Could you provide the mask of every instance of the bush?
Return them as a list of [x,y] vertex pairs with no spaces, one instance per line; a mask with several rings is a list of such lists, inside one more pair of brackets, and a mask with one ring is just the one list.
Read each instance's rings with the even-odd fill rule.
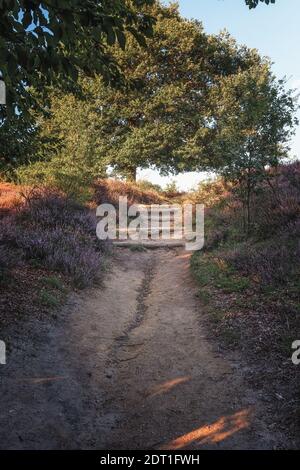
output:
[[8,274],[10,269],[16,265],[18,263],[19,259],[18,254],[13,252],[7,247],[0,244],[0,283],[4,281]]
[[66,163],[62,157],[57,157],[48,162],[39,161],[29,165],[19,167],[16,173],[16,177],[19,182],[24,185],[37,186],[45,186],[45,187],[63,191],[67,195],[76,200],[83,203],[89,200],[91,196],[91,187],[94,176],[87,168],[77,167],[73,165],[70,161],[66,161]]
[[17,246],[22,249],[24,255],[27,260],[34,259],[41,261],[41,263],[52,271],[60,272],[71,277],[75,285],[79,287],[84,287],[92,283],[93,279],[96,279],[102,264],[102,257],[101,253],[96,251],[93,245],[93,240],[89,237],[84,237],[78,232],[68,232],[60,228],[47,230],[35,228],[18,233],[16,240]]
[[129,205],[136,204],[158,204],[164,201],[163,197],[157,191],[146,189],[148,190],[143,189],[136,183],[124,182],[119,180],[107,179],[100,179],[95,182],[94,187],[94,199],[97,205],[104,203],[109,203],[117,207],[119,203],[119,196],[127,196],[128,202]]
[[254,234],[261,238],[269,238],[282,231],[288,224],[296,222],[300,217],[300,162],[296,162],[292,164],[281,166],[275,174],[270,173],[269,183],[266,182],[257,189],[253,202]]
[[[2,252],[2,269],[11,267],[15,264],[17,259],[21,259],[32,262],[34,259],[39,265],[70,277],[75,286],[82,288],[92,284],[93,280],[97,278],[103,265],[103,254],[106,244],[96,238],[96,217],[89,210],[61,194],[49,191],[35,190],[27,195],[25,203],[14,215],[2,219],[0,226],[0,245]],[[9,251],[11,258],[7,257]]]
[[218,247],[219,246],[226,240],[227,236],[227,230],[216,229],[210,231],[209,235],[206,239],[205,243],[204,248],[207,251],[212,250]]
[[6,216],[17,207],[21,204],[22,196],[21,198],[21,193],[25,188],[8,183],[0,182],[0,217]]
[[198,187],[192,194],[192,198],[196,203],[203,204],[207,207],[211,207],[215,206],[219,204],[227,204],[232,196],[231,192],[232,186],[221,178],[211,181],[201,182]]
[[247,243],[236,249],[224,254],[224,258],[237,269],[241,272],[246,275],[257,277],[263,284],[284,284],[293,277],[299,275],[300,257],[300,244],[299,239],[281,237],[277,239],[262,245]]
[[154,191],[158,193],[162,193],[163,191],[162,187],[158,184],[151,183],[150,181],[144,180],[140,180],[137,183],[137,185],[141,190],[146,191]]
[[33,224],[46,229],[57,228],[59,227],[67,230],[71,230],[75,229],[83,233],[94,235],[97,221],[95,213],[92,213],[88,208],[59,192],[50,190],[34,189],[28,193],[25,200],[25,204],[22,208],[18,215],[18,219],[29,224]]
[[22,259],[22,251],[18,250],[15,242],[17,230],[14,222],[14,218],[8,216],[0,220],[0,280],[2,281],[8,273],[10,269],[17,265]]

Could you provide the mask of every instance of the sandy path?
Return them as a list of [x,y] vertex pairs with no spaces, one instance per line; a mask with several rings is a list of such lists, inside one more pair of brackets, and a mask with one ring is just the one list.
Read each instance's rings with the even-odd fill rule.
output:
[[140,252],[118,249],[104,288],[95,288],[73,297],[58,318],[19,325],[19,334],[12,330],[5,333],[10,350],[7,366],[1,366],[0,448],[21,449],[68,449],[79,448],[102,449],[269,449],[280,445],[281,437],[269,432],[263,418],[264,408],[259,396],[245,384],[242,369],[237,360],[225,358],[207,339],[201,317],[201,309],[195,297],[195,287],[189,273],[189,258],[185,251],[163,250]]

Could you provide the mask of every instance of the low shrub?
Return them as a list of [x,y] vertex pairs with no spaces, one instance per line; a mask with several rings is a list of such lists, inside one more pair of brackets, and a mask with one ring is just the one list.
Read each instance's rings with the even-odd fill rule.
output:
[[226,182],[221,178],[200,183],[195,191],[191,195],[191,196],[195,203],[203,204],[207,207],[211,207],[221,204],[227,203],[232,196],[232,185]]
[[55,289],[62,292],[65,292],[65,287],[62,281],[56,276],[46,276],[41,279],[42,286],[43,285],[47,287],[47,286],[53,289]]
[[282,166],[270,173],[270,178],[258,187],[253,199],[253,206],[252,210],[253,218],[253,234],[262,239],[268,239],[280,232],[288,225],[297,222],[300,218],[300,162],[296,162],[292,164]]
[[300,262],[300,242],[291,238],[289,241],[283,237],[262,245],[247,243],[237,249],[224,253],[224,258],[239,271],[245,275],[255,277],[261,282],[265,284],[284,284],[291,278],[300,274],[299,270]]
[[38,299],[39,301],[42,305],[47,307],[54,308],[58,307],[60,304],[60,303],[59,299],[50,292],[46,291],[47,290],[42,290],[39,294]]
[[229,293],[240,292],[246,290],[250,285],[248,279],[239,275],[234,269],[226,263],[222,257],[217,258],[207,254],[204,255],[198,252],[193,255],[191,262],[192,271],[199,284],[202,288],[212,286],[220,289],[224,292]]
[[94,200],[97,205],[104,203],[109,203],[117,207],[119,203],[119,196],[127,196],[128,203],[129,205],[136,204],[159,204],[164,202],[164,197],[156,191],[152,189],[145,189],[137,183],[124,182],[124,181],[108,179],[100,179],[95,182],[94,187]]
[[30,224],[36,225],[45,229],[51,229],[60,228],[68,230],[75,230],[84,234],[95,234],[97,220],[94,212],[92,212],[86,207],[61,193],[47,189],[34,189],[28,193],[25,199],[25,204],[18,213],[18,219]]
[[139,188],[144,191],[153,191],[158,193],[162,193],[163,191],[162,187],[158,184],[151,183],[150,181],[144,180],[140,180],[136,183]]
[[19,249],[18,251],[16,241],[15,243],[17,230],[14,222],[14,218],[10,216],[6,216],[0,220],[0,282],[2,282],[8,274],[10,269],[19,264],[22,259],[23,253]]
[[10,268],[20,259],[30,263],[34,261],[39,267],[43,267],[55,272],[59,272],[69,277],[75,286],[82,288],[92,284],[94,280],[98,278],[103,264],[103,256],[107,245],[96,238],[96,217],[85,207],[59,193],[40,190],[35,190],[26,195],[25,203],[16,213],[1,220],[0,227],[0,244],[2,255],[0,259],[1,269]]
[[43,186],[57,190],[61,190],[70,197],[84,203],[90,200],[91,194],[91,187],[94,176],[94,173],[85,166],[77,166],[68,159],[66,160],[63,155],[59,155],[49,161],[38,161],[31,164],[19,167],[16,173],[16,178],[19,183],[23,185],[36,186]]
[[212,229],[206,239],[204,249],[207,251],[213,250],[219,246],[224,242],[225,242],[228,236],[228,230],[226,228],[222,228],[218,229]]
[[102,254],[96,251],[94,246],[93,241],[90,237],[83,237],[79,232],[68,232],[60,228],[44,230],[43,228],[34,227],[32,230],[28,230],[18,233],[16,240],[16,244],[23,251],[24,256],[27,260],[34,259],[41,261],[42,265],[48,268],[52,271],[60,272],[71,277],[75,285],[79,287],[84,287],[90,284],[96,278],[102,263]]

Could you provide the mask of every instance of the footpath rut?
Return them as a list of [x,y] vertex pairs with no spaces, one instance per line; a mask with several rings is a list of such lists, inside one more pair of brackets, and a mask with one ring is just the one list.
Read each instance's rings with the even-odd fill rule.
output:
[[182,249],[172,250],[162,249],[140,252],[116,247],[113,263],[104,285],[73,296],[57,318],[29,322],[11,328],[6,334],[9,347],[8,364],[1,368],[0,448],[21,449],[231,449],[272,449],[282,446],[282,436],[269,431],[265,418],[264,402],[257,391],[250,390],[246,382],[246,370],[235,356],[224,357],[207,335],[200,306],[195,295],[197,289],[190,275],[188,253]]

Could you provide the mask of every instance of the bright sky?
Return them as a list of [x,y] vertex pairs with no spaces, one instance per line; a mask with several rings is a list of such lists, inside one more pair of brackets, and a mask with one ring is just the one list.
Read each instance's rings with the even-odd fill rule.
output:
[[[243,0],[179,0],[180,11],[184,17],[193,18],[201,20],[207,33],[217,33],[225,28],[240,43],[258,49],[261,54],[270,57],[274,63],[273,70],[278,78],[285,76],[289,79],[288,84],[290,88],[300,88],[300,62],[299,58],[300,38],[300,0],[276,0],[275,5],[266,5],[262,3],[254,10],[249,10]],[[140,172],[139,177],[163,185],[172,180],[176,180],[179,189],[188,189],[197,185],[207,175],[191,173],[169,178],[161,178],[157,172],[147,170]],[[300,127],[292,143],[291,156],[300,155]]]

